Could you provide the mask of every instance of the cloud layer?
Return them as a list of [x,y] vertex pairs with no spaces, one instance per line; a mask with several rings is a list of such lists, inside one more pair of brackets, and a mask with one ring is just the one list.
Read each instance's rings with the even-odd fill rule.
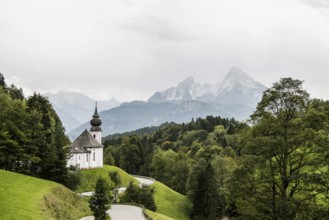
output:
[[33,91],[49,91],[68,90],[82,92],[96,99],[108,98],[114,96],[121,100],[146,99],[155,91],[165,89],[191,75],[198,81],[220,81],[231,66],[239,66],[260,82],[268,86],[282,77],[289,76],[304,80],[307,88],[314,97],[329,98],[329,92],[325,83],[329,81],[329,32],[328,1],[320,0],[255,0],[209,1],[185,0],[124,1],[88,0],[55,1],[33,0],[29,1],[19,0],[1,0],[0,5],[0,70],[7,79]]

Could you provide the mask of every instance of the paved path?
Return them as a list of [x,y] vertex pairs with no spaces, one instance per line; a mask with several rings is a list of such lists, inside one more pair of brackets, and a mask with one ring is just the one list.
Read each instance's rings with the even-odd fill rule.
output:
[[[124,205],[111,205],[111,209],[107,211],[107,215],[108,213],[111,217],[111,220],[145,220],[145,218],[142,211],[142,208],[136,206]],[[79,219],[81,220],[94,220],[94,217],[92,216],[88,216],[86,217]]]
[[84,197],[87,196],[87,197],[92,196],[94,192],[92,191],[88,192],[84,192],[79,194]]
[[[117,205],[111,205],[111,209],[106,212],[111,216],[111,220],[145,220],[145,218],[142,211],[142,208],[134,206],[128,205],[119,205],[115,204]],[[155,180],[146,178],[134,176],[140,183],[146,185],[150,185],[154,183],[154,181]],[[86,217],[79,219],[81,220],[94,220],[94,216],[88,216]],[[90,196],[94,193],[92,192],[84,192],[86,193],[81,193],[82,196]],[[119,188],[119,193],[125,192],[126,188],[127,187],[123,187]]]
[[154,180],[146,178],[139,177],[135,177],[141,184],[146,185],[150,185],[154,183]]
[[110,215],[112,220],[145,220],[145,218],[142,211],[142,208],[134,206],[126,205],[112,205],[111,210],[110,208],[109,213]]

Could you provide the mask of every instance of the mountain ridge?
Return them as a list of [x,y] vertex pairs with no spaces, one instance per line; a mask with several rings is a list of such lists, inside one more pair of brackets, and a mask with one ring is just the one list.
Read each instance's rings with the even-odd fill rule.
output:
[[[56,93],[47,93],[43,94],[49,99],[57,113],[61,119],[64,126],[68,132],[76,128],[85,122],[90,119],[95,109],[95,100],[81,93],[64,91],[60,91]],[[97,101],[98,109],[102,110],[102,109],[106,110],[118,106],[122,103],[113,97],[109,100],[101,101]]]
[[[247,102],[242,100],[246,98],[245,96],[256,96],[257,99],[260,99],[260,94],[267,88],[260,83],[256,81],[241,69],[237,67],[232,67],[229,71],[224,77],[222,81],[213,84],[207,83],[198,83],[190,76],[184,80],[178,83],[176,87],[172,87],[168,89],[156,92],[146,101],[151,102],[183,102],[187,100],[195,100],[199,101],[221,103],[223,102],[228,103],[232,102],[222,97],[228,96],[233,99],[236,103],[242,103],[247,104]],[[243,94],[241,100],[237,100],[237,97],[233,97],[235,93]],[[254,105],[254,101],[252,101],[252,107]],[[248,102],[251,101],[248,97]]]
[[[131,131],[144,127],[153,126],[157,126],[163,123],[170,122],[182,123],[187,122],[194,118],[200,117],[203,118],[209,115],[218,116],[225,118],[234,118],[238,120],[246,120],[254,110],[261,98],[262,92],[267,88],[252,78],[238,67],[232,67],[221,82],[212,84],[195,82],[192,76],[178,83],[176,87],[170,87],[169,89],[154,93],[147,101],[141,101],[123,102],[120,106],[100,112],[101,119],[103,122],[103,135],[106,135]],[[91,115],[89,113],[89,118],[84,124],[73,130],[69,134],[72,140],[76,137],[85,129],[89,129],[89,122]]]

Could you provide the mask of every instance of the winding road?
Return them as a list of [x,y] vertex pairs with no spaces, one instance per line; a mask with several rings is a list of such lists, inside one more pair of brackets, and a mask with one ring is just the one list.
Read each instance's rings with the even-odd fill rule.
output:
[[[145,217],[144,217],[142,208],[140,207],[128,205],[120,205],[115,204],[111,205],[111,209],[106,212],[111,216],[111,220],[145,220]],[[146,178],[139,176],[132,176],[135,178],[140,182],[140,185],[150,185],[154,183],[154,180],[150,178]],[[79,219],[81,220],[94,220],[94,216],[88,216],[86,217]],[[81,193],[82,196],[91,196],[93,192],[84,192],[86,193]],[[120,193],[125,191],[125,187],[121,187],[120,189]]]
[[112,205],[112,207],[108,212],[111,217],[112,220],[145,220],[145,217],[144,217],[142,208],[134,206],[126,205]]

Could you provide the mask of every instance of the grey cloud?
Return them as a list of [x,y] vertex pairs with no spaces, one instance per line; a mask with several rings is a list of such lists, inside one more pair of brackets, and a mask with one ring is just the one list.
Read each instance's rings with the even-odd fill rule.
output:
[[139,33],[148,37],[154,40],[165,41],[179,42],[186,41],[194,41],[202,39],[204,36],[199,33],[197,34],[185,27],[180,26],[169,20],[165,19],[161,19],[150,16],[146,17],[140,18],[132,18],[128,21],[117,26],[122,29]]
[[305,3],[313,7],[318,8],[322,8],[329,9],[329,0],[301,0],[301,2]]

